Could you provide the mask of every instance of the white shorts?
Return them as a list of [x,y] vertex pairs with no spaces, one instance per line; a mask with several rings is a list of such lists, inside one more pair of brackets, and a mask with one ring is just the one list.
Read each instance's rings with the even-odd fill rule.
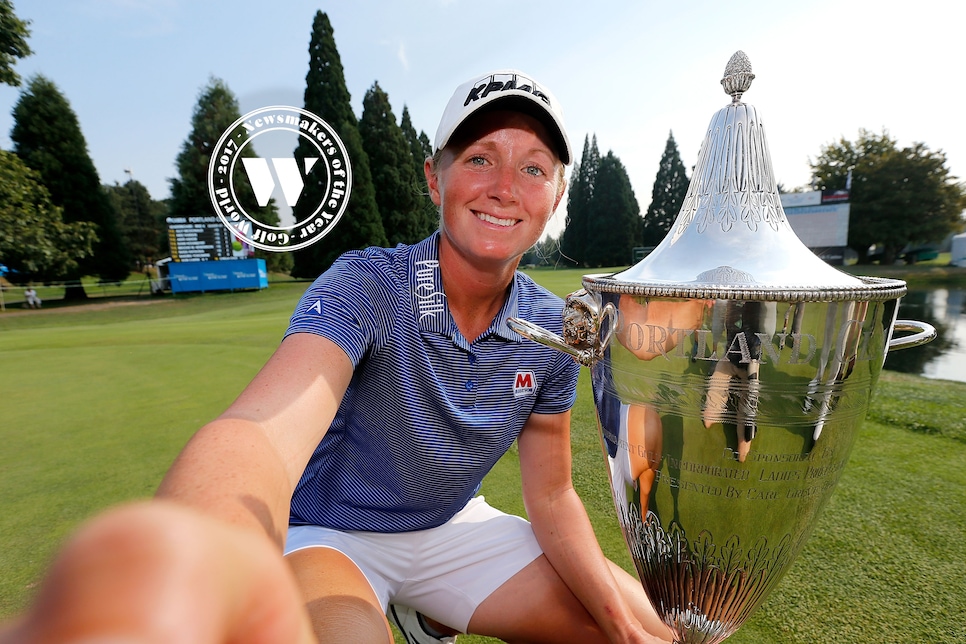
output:
[[315,526],[290,526],[284,554],[311,547],[333,548],[350,558],[361,570],[385,610],[390,602],[405,605],[464,633],[476,608],[500,586],[542,554],[529,523],[520,517],[506,514],[489,506],[481,495],[473,499],[449,521],[441,526],[425,530],[399,533],[347,532]]

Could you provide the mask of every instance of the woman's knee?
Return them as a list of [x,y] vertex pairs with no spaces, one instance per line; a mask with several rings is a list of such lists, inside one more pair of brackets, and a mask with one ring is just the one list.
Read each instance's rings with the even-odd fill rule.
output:
[[607,641],[601,629],[585,608],[559,576],[544,556],[540,556],[497,589],[476,609],[469,625],[469,632],[496,637],[508,642],[522,641],[529,642],[571,642],[583,644]]
[[382,606],[361,570],[344,554],[331,548],[315,547],[292,552],[285,557],[294,573],[299,586],[315,632],[320,642],[332,642],[351,641],[377,644],[392,643],[393,637]]

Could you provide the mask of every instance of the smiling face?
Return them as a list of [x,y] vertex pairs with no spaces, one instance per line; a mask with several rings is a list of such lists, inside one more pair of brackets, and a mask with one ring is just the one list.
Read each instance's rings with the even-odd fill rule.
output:
[[562,166],[546,130],[539,120],[520,112],[490,111],[474,117],[462,127],[459,133],[441,152],[435,169],[431,160],[426,162],[426,174],[432,200],[441,210],[441,257],[450,250],[476,267],[516,265],[522,255],[538,240],[559,202],[564,188]]

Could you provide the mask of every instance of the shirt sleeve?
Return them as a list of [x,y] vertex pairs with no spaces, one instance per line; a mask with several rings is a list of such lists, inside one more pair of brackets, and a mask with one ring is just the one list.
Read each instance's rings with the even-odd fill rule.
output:
[[340,346],[356,367],[373,346],[380,344],[391,323],[392,316],[386,313],[386,293],[392,288],[383,283],[387,271],[380,271],[373,260],[353,252],[342,256],[307,289],[297,305],[284,337],[297,333],[311,333],[325,337]]
[[576,388],[580,367],[570,356],[552,349],[547,349],[555,353],[546,381],[540,386],[538,398],[533,409],[533,413],[548,414],[563,413],[570,409],[576,401]]

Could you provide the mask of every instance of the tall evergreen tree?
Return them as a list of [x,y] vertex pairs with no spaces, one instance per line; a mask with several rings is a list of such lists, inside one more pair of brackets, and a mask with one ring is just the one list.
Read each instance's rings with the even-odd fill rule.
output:
[[588,233],[591,220],[591,204],[595,189],[595,183],[600,161],[600,157],[597,145],[596,134],[592,139],[586,135],[580,162],[576,164],[572,172],[568,196],[565,228],[560,239],[560,254],[564,260],[580,266],[586,266]]
[[438,210],[430,197],[424,174],[424,164],[426,159],[432,155],[432,147],[428,137],[425,132],[421,130],[418,135],[412,122],[408,108],[404,104],[400,126],[409,144],[413,161],[416,178],[415,190],[419,196],[422,210],[422,237],[426,237],[437,229],[439,222]]
[[[344,72],[334,38],[334,31],[326,14],[319,10],[314,18],[309,47],[309,65],[304,96],[304,108],[325,120],[341,138],[348,154],[352,170],[352,183],[349,201],[341,219],[323,239],[308,247],[295,252],[295,263],[292,273],[298,277],[314,277],[324,270],[343,252],[368,246],[388,244],[376,202],[370,166],[350,103],[350,95],[345,83]],[[292,210],[297,222],[306,219],[325,194],[325,179],[320,173],[316,181],[310,173],[301,198]],[[314,155],[315,151],[308,142],[300,140],[295,156],[300,159]]]
[[641,219],[639,206],[634,194],[629,177],[623,164],[610,150],[601,160],[596,174],[594,188],[589,210],[592,216],[587,228],[585,263],[592,267],[628,265],[632,260],[633,248],[640,244]]
[[369,159],[377,206],[389,244],[393,246],[400,243],[411,244],[423,238],[423,218],[424,214],[417,190],[417,184],[411,149],[401,128],[397,123],[387,94],[376,81],[363,98],[363,113],[359,123],[359,129],[364,149]]
[[63,209],[65,223],[87,221],[95,224],[98,239],[92,255],[79,260],[76,269],[64,277],[71,283],[66,290],[65,299],[86,299],[87,295],[79,281],[84,275],[98,275],[102,281],[117,281],[126,278],[132,264],[118,224],[117,215],[101,185],[97,171],[89,155],[87,145],[76,116],[65,97],[51,81],[42,76],[35,76],[29,80],[12,112],[15,122],[11,132],[15,152],[27,165],[38,173],[49,192],[52,202]]
[[685,166],[682,161],[672,131],[668,138],[653,185],[651,202],[643,220],[642,246],[657,246],[664,238],[675,221],[686,196],[689,182]]
[[[192,114],[190,131],[176,159],[177,176],[168,179],[170,186],[169,216],[180,217],[214,215],[210,200],[208,184],[208,171],[211,155],[220,137],[241,115],[236,97],[223,80],[212,77],[200,92]],[[239,189],[238,194],[242,200],[253,191]]]
[[427,134],[421,130],[418,138],[420,145],[426,156],[432,156],[432,145]]
[[[169,179],[171,194],[169,202],[169,215],[175,217],[210,216],[215,214],[209,195],[208,172],[211,155],[223,133],[241,116],[239,105],[235,95],[223,80],[211,77],[200,93],[191,118],[191,131],[183,143],[176,160],[178,176]],[[276,226],[280,221],[276,204],[273,198],[263,207],[259,207],[253,190],[244,172],[238,172],[234,178],[235,192],[244,211],[260,222]],[[256,256],[265,259],[268,270],[274,272],[287,270],[291,263],[290,254],[256,250]],[[252,146],[243,146],[241,156],[254,157],[256,153]]]
[[417,134],[412,122],[408,107],[404,105],[401,119],[400,126],[410,146],[413,158],[418,166],[420,177],[422,177],[425,158],[432,156],[432,147],[428,138],[425,132],[421,131]]
[[16,87],[20,85],[21,80],[19,75],[13,70],[16,60],[33,54],[27,42],[30,32],[28,26],[30,21],[25,21],[18,18],[15,13],[13,3],[9,0],[0,0],[0,83]]
[[143,184],[131,178],[125,185],[104,186],[119,217],[119,222],[125,241],[138,267],[141,268],[161,258],[164,247],[163,242],[166,235],[165,218],[169,209],[163,202],[155,201]]

